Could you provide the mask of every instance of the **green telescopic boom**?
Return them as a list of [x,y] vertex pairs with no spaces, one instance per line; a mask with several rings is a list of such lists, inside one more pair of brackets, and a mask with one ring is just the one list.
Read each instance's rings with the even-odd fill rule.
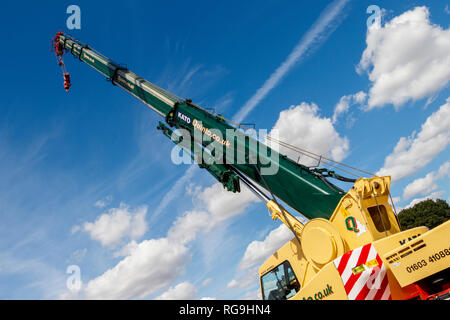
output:
[[[132,95],[165,119],[166,124],[175,129],[184,130],[189,134],[190,143],[185,141],[184,147],[191,146],[192,157],[197,160],[202,158],[206,163],[199,163],[200,167],[206,169],[230,191],[236,192],[240,191],[236,170],[260,186],[266,189],[303,215],[309,219],[320,218],[329,219],[345,192],[325,179],[321,173],[324,169],[311,169],[295,162],[242,131],[221,116],[212,113],[194,104],[189,100],[181,99],[140,77],[126,68],[112,61],[88,46],[59,31],[54,39],[55,52],[65,51],[71,53],[74,57],[87,64],[99,72],[114,84]],[[179,134],[174,134],[173,130],[161,123],[157,127],[167,136],[177,139],[181,139]],[[199,152],[205,156],[199,158]]]

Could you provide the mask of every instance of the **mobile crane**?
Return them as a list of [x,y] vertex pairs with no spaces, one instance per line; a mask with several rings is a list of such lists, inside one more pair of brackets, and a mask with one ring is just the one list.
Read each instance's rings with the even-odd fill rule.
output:
[[[348,179],[324,167],[308,167],[297,162],[269,147],[258,138],[241,130],[239,125],[199,106],[188,99],[182,99],[151,83],[77,40],[59,31],[53,39],[52,48],[63,71],[64,85],[67,92],[72,84],[62,58],[63,54],[70,52],[76,59],[87,64],[99,72],[115,86],[119,87],[136,98],[165,119],[156,128],[191,156],[199,166],[207,171],[221,183],[229,192],[240,192],[241,182],[257,195],[266,205],[273,220],[279,220],[291,230],[294,237],[263,263],[259,269],[261,294],[263,299],[322,300],[328,299],[359,300],[450,299],[450,220],[431,230],[424,226],[402,231],[389,200],[390,176],[373,176],[368,178]],[[330,182],[329,178],[354,183],[347,193]],[[276,197],[310,221],[304,224],[281,205]],[[268,139],[301,152],[302,150],[267,136]]]

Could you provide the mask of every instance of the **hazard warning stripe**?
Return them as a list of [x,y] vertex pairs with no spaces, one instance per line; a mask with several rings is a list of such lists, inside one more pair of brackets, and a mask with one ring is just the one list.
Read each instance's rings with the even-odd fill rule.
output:
[[[349,298],[353,300],[357,297],[361,290],[367,287],[367,278],[361,276],[365,273],[363,272],[360,273],[356,275],[353,275],[354,279],[355,279],[351,286],[348,286],[349,288],[348,294]],[[367,255],[363,256],[361,253],[361,255],[357,265],[359,265],[371,260],[375,259],[377,255],[377,253],[373,247],[374,246],[366,246],[363,248],[367,251]],[[352,282],[349,281],[346,285],[346,289],[347,291],[347,284]]]
[[339,260],[337,269],[340,274],[342,274],[344,271],[349,259],[351,255],[351,254],[346,253],[348,254],[345,254],[336,260]]
[[[384,264],[372,243],[353,250],[334,260],[334,263],[340,275],[349,299],[354,300],[386,300],[391,299],[390,289]],[[367,263],[375,260],[378,263]]]
[[[350,293],[348,294],[350,295],[352,291],[352,290],[355,286],[356,283],[357,285],[357,280],[361,277],[362,273],[362,272],[356,275],[352,273],[350,277],[346,282],[345,285],[346,292]],[[356,263],[355,267],[360,265],[366,262],[370,249],[371,248],[367,246],[363,246],[361,252]],[[356,288],[359,288],[359,282]],[[350,268],[350,271],[352,271],[352,268]],[[350,296],[349,295],[349,300],[350,298]]]
[[[358,258],[362,250],[362,246],[361,248],[356,249],[348,253],[350,257],[349,257],[346,266],[345,264],[345,268],[341,274],[341,278],[345,284],[353,274],[352,268],[357,265]],[[354,266],[351,268],[347,267],[349,266]]]
[[[369,285],[367,285],[363,287],[363,288],[358,294],[355,299],[356,300],[373,300],[374,297],[378,291],[378,289],[371,289],[370,290]],[[375,250],[370,250],[372,251],[370,252],[374,251],[376,257],[368,257],[369,261],[375,258],[376,258],[379,265],[381,265],[379,256],[377,255]],[[374,268],[373,268],[369,277],[369,279],[373,278],[378,269]]]

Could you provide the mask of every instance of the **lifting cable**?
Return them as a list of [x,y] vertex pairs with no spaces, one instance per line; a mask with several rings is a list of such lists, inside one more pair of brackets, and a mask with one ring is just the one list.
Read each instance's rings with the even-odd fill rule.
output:
[[[305,155],[311,158],[319,161],[324,160],[325,163],[331,166],[341,170],[358,177],[362,177],[361,176],[336,166],[337,165],[339,165],[364,173],[374,176],[375,174],[340,162],[327,158],[321,155],[316,154],[307,150],[294,146],[282,141],[276,139],[268,135],[267,134],[266,138],[271,141],[272,141],[292,150]],[[329,162],[335,163],[336,165],[334,165]],[[314,158],[317,157],[319,158]]]

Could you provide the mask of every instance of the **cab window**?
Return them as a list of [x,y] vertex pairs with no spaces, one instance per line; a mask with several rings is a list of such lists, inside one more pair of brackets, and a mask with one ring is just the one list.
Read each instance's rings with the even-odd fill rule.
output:
[[261,277],[261,281],[262,291],[264,300],[285,300],[290,298],[296,294],[300,289],[300,285],[288,261],[284,261],[284,262],[267,273]]

